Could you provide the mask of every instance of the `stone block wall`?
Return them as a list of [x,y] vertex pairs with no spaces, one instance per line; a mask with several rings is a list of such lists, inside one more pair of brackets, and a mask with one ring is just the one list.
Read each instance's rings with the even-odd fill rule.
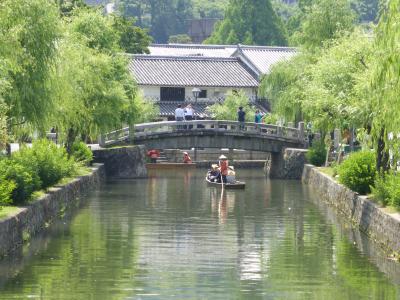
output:
[[144,146],[126,146],[124,147],[110,148],[106,148],[93,151],[94,157],[94,162],[100,163],[104,163],[107,177],[118,179],[127,179],[147,177],[146,160],[146,150]]
[[325,201],[339,213],[343,215],[364,232],[374,241],[378,243],[385,251],[398,257],[400,253],[400,219],[397,214],[389,214],[376,204],[369,200],[367,196],[362,196],[337,182],[329,176],[321,172],[312,165],[305,165],[302,179],[303,183],[308,184],[312,190],[321,196],[321,201]]
[[74,180],[67,184],[49,189],[48,193],[25,207],[22,207],[16,215],[0,220],[0,257],[5,255],[23,244],[24,240],[28,239],[40,230],[49,225],[55,218],[63,216],[68,213],[75,207],[79,205],[79,196],[91,189],[100,185],[105,178],[105,173],[103,165],[96,164],[92,168],[92,172],[90,175],[82,176]]
[[286,148],[280,153],[271,153],[269,157],[266,161],[264,170],[267,176],[271,178],[278,179],[301,179],[303,171],[304,166],[306,162],[306,157],[307,149]]

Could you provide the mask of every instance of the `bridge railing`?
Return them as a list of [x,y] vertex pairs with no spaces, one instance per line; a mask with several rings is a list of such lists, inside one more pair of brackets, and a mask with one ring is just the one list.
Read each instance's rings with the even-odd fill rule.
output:
[[241,129],[238,121],[216,120],[194,120],[192,121],[170,121],[147,123],[138,124],[130,128],[126,127],[109,133],[101,137],[100,142],[100,146],[109,146],[126,140],[130,138],[137,138],[160,134],[178,132],[203,130],[236,134],[252,134],[273,136],[301,142],[304,140],[304,124],[300,123],[299,128],[285,127],[268,124],[258,124],[250,122],[244,123]]

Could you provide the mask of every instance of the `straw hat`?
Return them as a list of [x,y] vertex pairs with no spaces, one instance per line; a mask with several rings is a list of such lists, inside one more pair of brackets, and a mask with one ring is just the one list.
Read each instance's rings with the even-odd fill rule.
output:
[[212,163],[211,168],[214,169],[218,168],[218,165],[217,164],[213,164]]
[[227,160],[227,157],[223,155],[222,155],[218,158],[221,160]]
[[188,155],[188,152],[183,152],[183,154]]
[[234,166],[230,166],[228,167],[230,170],[234,170]]

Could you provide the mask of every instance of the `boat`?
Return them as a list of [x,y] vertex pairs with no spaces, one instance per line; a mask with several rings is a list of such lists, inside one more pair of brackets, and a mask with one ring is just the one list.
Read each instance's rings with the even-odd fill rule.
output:
[[222,187],[223,184],[226,189],[245,189],[245,187],[246,183],[241,181],[237,181],[234,183],[228,183],[222,184],[224,183],[213,182],[208,179],[206,175],[206,177],[205,180],[209,186]]
[[165,162],[161,162],[159,163],[146,163],[147,170],[148,169],[171,169],[178,168],[189,169],[196,168],[196,163],[179,163]]

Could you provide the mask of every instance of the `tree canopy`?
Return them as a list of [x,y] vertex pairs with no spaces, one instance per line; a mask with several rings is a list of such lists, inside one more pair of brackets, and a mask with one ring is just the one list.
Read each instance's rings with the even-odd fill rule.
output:
[[[128,60],[121,52],[141,53],[146,52],[151,39],[145,31],[133,25],[134,20],[113,16],[104,16],[99,10],[88,8],[76,1],[21,0],[21,1],[5,0],[0,6],[0,150],[9,139],[21,139],[24,134],[30,135],[34,131],[40,135],[52,127],[56,128],[60,138],[70,146],[77,137],[86,140],[95,139],[99,133],[108,131],[125,124],[130,124],[155,115],[153,106],[143,102],[134,81],[127,68]],[[145,114],[138,113],[143,109]]]
[[210,37],[204,42],[212,44],[233,44],[240,43],[252,45],[280,45],[282,46],[287,44],[286,34],[284,26],[281,20],[276,14],[272,7],[270,0],[259,0],[255,1],[247,0],[231,0],[225,12],[225,16],[223,20],[216,24],[214,31]]

